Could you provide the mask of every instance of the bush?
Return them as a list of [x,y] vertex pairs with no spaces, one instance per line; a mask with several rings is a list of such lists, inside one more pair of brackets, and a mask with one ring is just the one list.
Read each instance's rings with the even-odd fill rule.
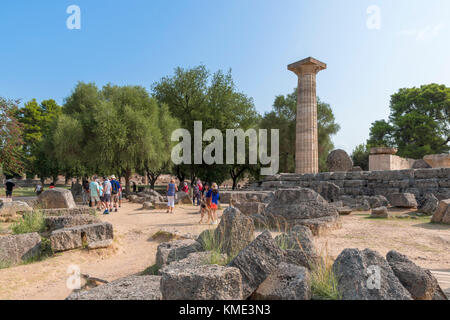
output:
[[19,221],[13,224],[11,227],[13,234],[22,234],[36,232],[45,232],[45,225],[44,214],[40,211],[35,211],[33,212],[24,214],[23,218]]

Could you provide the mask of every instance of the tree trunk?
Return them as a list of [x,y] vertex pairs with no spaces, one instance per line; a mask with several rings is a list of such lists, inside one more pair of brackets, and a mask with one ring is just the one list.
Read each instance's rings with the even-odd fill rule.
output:
[[125,172],[126,189],[125,189],[128,196],[131,192],[130,183],[131,172],[131,169],[127,168]]

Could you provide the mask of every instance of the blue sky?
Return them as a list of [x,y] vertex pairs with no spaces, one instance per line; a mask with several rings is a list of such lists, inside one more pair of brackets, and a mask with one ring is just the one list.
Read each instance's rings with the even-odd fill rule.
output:
[[[203,63],[212,71],[231,68],[239,90],[254,98],[256,108],[262,113],[269,111],[276,95],[290,93],[296,85],[296,76],[285,68],[289,64],[310,55],[328,64],[328,69],[319,73],[317,80],[318,96],[332,106],[341,130],[333,139],[336,146],[351,152],[356,145],[366,141],[371,122],[389,116],[389,97],[400,88],[416,86],[433,82],[450,85],[450,0],[319,0],[315,1],[297,0],[268,1],[262,0],[229,0],[225,1],[205,0],[140,0],[128,1],[106,0],[59,0],[35,1],[3,1],[0,5],[0,95],[9,98],[21,98],[24,102],[34,98],[40,100],[52,98],[62,103],[78,81],[94,82],[101,86],[109,82],[120,85],[135,84],[147,87],[164,76],[170,75],[176,66],[190,67]],[[67,7],[74,4],[81,8],[81,30],[70,30],[66,28]],[[367,21],[371,15],[366,12],[372,4],[380,9],[381,24],[379,29],[368,29]]]

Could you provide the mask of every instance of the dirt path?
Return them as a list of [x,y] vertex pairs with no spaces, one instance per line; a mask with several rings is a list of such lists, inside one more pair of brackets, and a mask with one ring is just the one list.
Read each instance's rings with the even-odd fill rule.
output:
[[[67,270],[70,265],[78,265],[82,273],[110,281],[121,277],[140,272],[154,264],[156,251],[158,243],[149,238],[160,229],[167,229],[185,233],[198,234],[202,231],[213,226],[205,225],[198,225],[198,209],[191,206],[178,207],[173,215],[165,214],[164,210],[146,211],[140,209],[142,205],[126,203],[119,213],[114,213],[108,216],[101,216],[102,220],[111,222],[114,226],[115,238],[114,244],[111,248],[93,251],[79,250],[62,253],[41,262],[0,270],[0,299],[64,299],[70,292],[66,285],[68,275]],[[391,249],[395,249],[409,256],[414,262],[423,267],[442,272],[450,272],[450,226],[429,225],[425,220],[377,220],[367,219],[367,213],[358,213],[342,217],[343,228],[316,239],[319,249],[326,250],[335,258],[344,248],[370,248],[378,251],[384,255]]]

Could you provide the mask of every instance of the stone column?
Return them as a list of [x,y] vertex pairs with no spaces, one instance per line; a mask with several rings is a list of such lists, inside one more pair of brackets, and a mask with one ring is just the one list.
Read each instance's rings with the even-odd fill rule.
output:
[[304,174],[307,173],[319,173],[318,150],[317,106],[316,83],[316,74],[320,71],[326,69],[326,64],[310,57],[289,65],[287,69],[293,72],[298,76],[298,92],[297,107],[296,130],[296,151],[295,155],[296,173]]

